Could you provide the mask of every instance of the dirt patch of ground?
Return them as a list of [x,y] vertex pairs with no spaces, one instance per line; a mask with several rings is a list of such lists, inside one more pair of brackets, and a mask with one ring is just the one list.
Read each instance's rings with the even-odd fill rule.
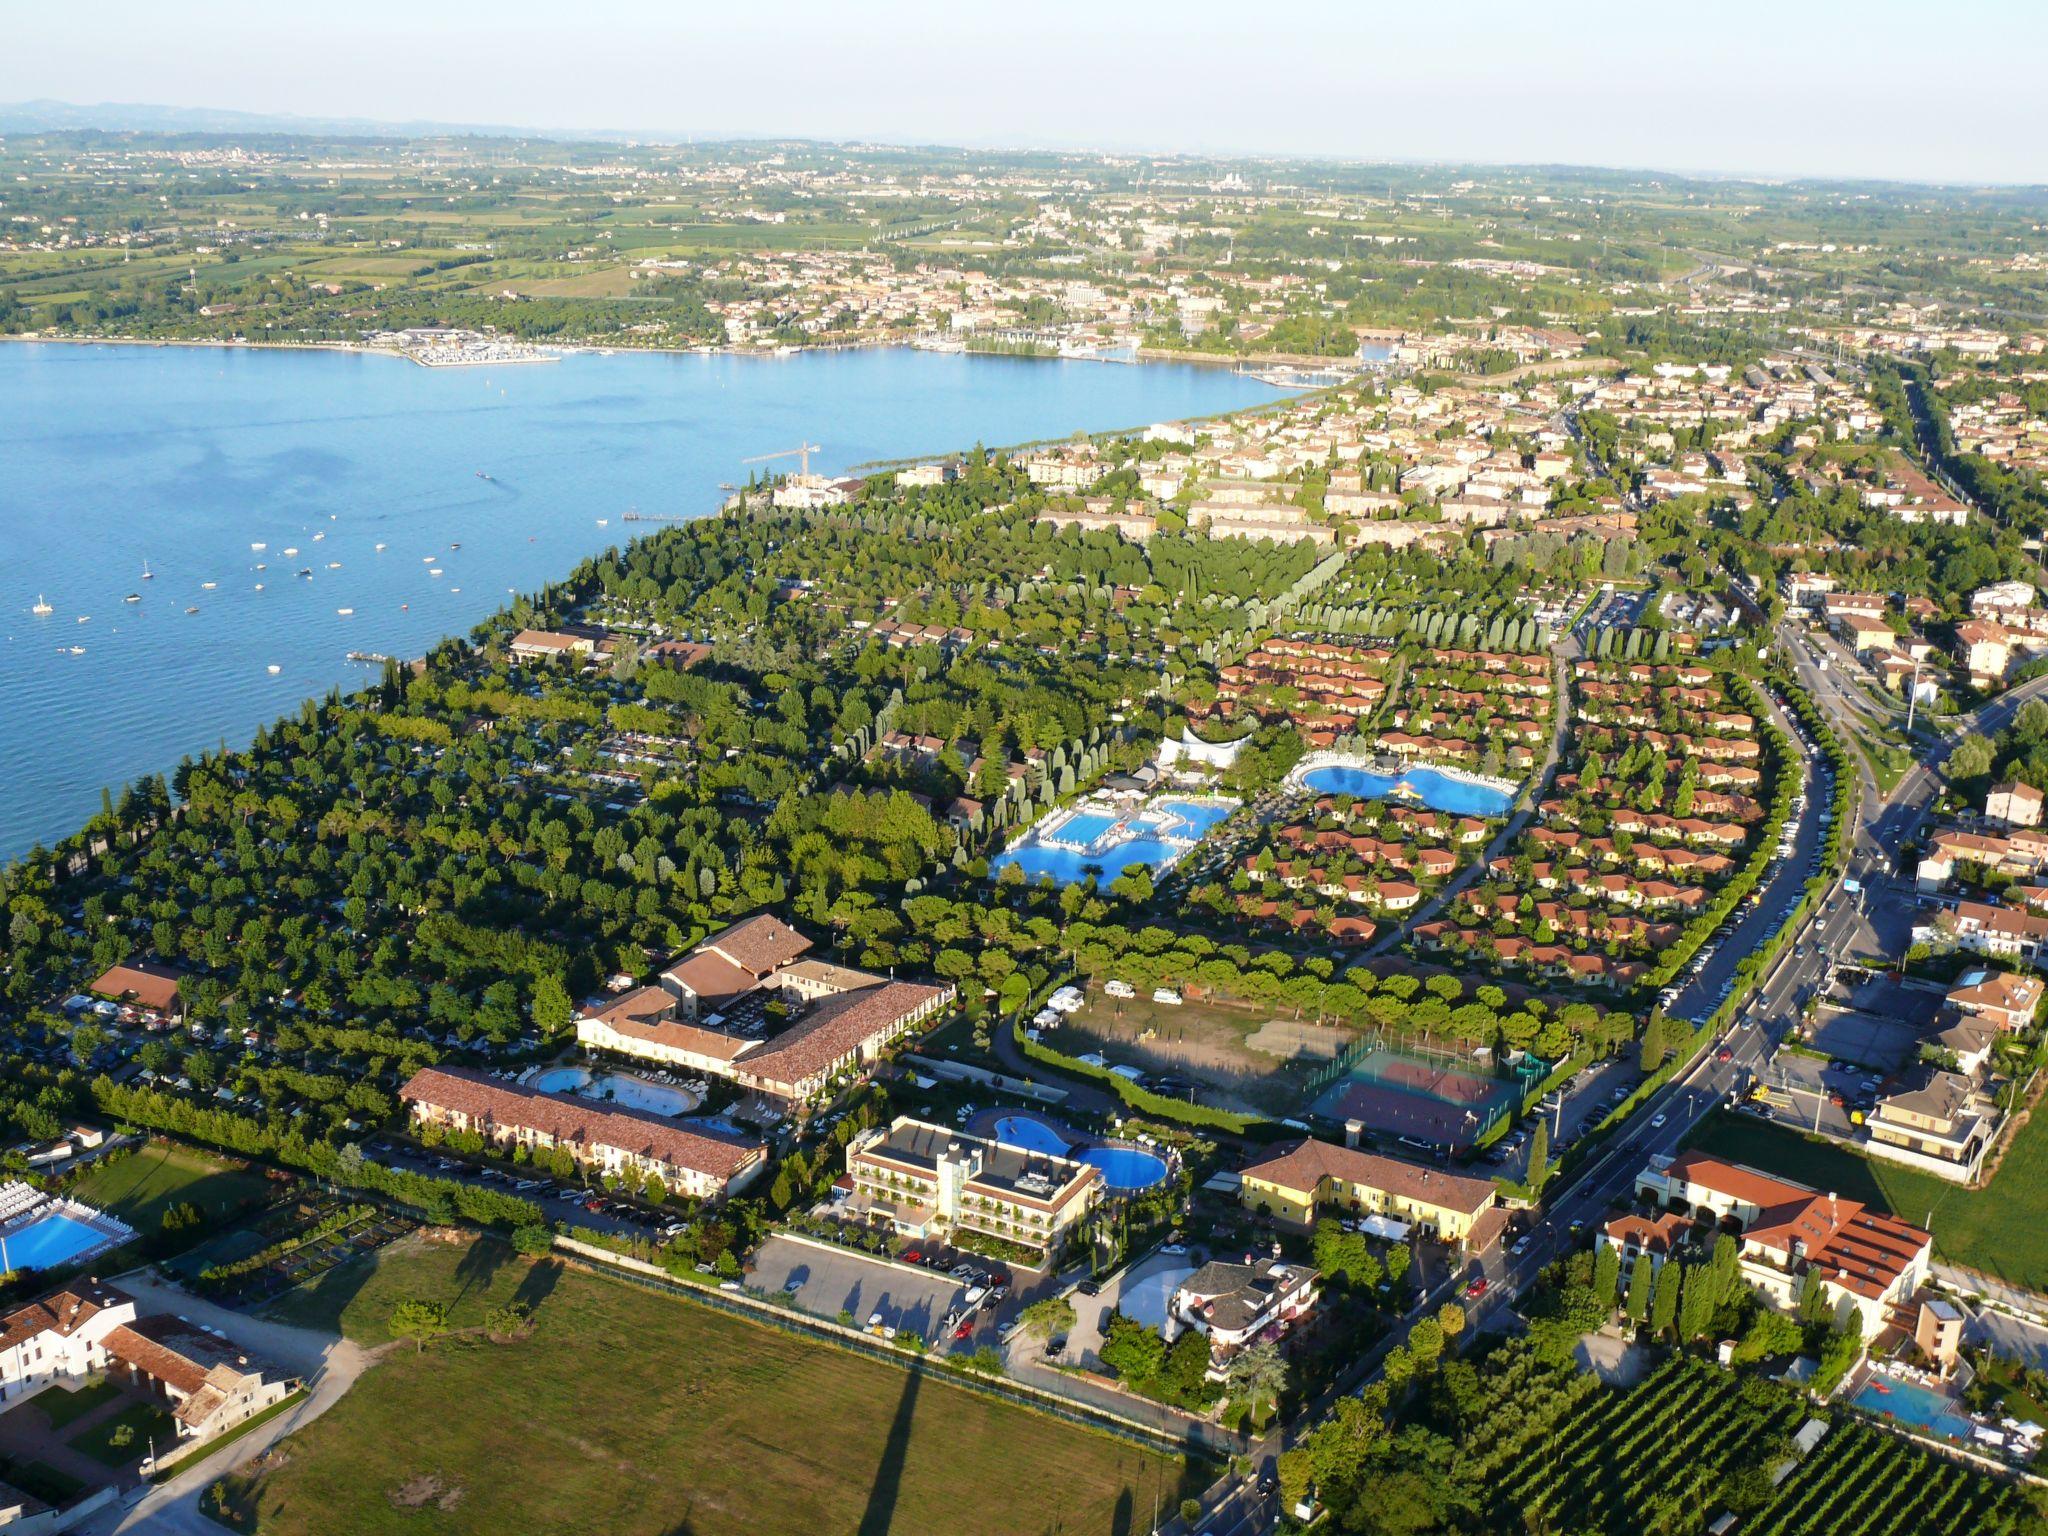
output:
[[422,1510],[430,1507],[446,1512],[459,1507],[464,1491],[460,1485],[449,1485],[435,1474],[420,1474],[409,1479],[387,1495],[394,1508],[406,1510]]
[[1151,1078],[1172,1077],[1205,1089],[1204,1100],[1238,1112],[1283,1116],[1296,1113],[1306,1095],[1310,1075],[1353,1039],[1351,1031],[1277,1014],[1270,1008],[1211,998],[1189,1000],[1178,1006],[1156,1003],[1147,998],[1118,1000],[1092,994],[1083,1009],[1048,1033],[1048,1042],[1076,1056],[1096,1052],[1113,1065],[1133,1065]]

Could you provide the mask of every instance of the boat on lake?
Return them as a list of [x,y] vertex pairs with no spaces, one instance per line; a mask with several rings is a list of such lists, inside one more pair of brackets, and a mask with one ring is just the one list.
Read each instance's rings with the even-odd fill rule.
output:
[[32,607],[31,612],[40,616],[45,616],[53,613],[53,608],[46,600],[43,595],[39,593],[37,601]]
[[125,595],[124,602],[131,603],[139,603],[141,600],[141,595],[135,592]]

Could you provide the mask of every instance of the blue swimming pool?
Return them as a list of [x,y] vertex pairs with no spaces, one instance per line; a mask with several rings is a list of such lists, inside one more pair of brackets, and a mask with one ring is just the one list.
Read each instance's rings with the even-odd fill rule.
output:
[[1090,845],[1110,830],[1117,823],[1114,816],[1098,813],[1077,813],[1060,826],[1053,835],[1064,841],[1080,846]]
[[1306,787],[1326,794],[1346,794],[1361,798],[1383,798],[1404,787],[1429,808],[1453,814],[1492,817],[1504,814],[1513,802],[1513,793],[1427,767],[1411,768],[1396,776],[1357,768],[1333,765],[1312,770],[1301,779]]
[[1106,1144],[1087,1149],[1079,1154],[1079,1160],[1102,1170],[1105,1184],[1112,1192],[1130,1192],[1151,1188],[1165,1179],[1169,1170],[1164,1160],[1155,1154],[1134,1147]]
[[1042,841],[1034,829],[989,862],[992,876],[1016,864],[1032,882],[1049,875],[1058,884],[1080,883],[1092,870],[1105,885],[1136,863],[1158,872],[1174,863],[1235,808],[1232,802],[1165,800],[1151,804],[1129,822],[1113,840],[1101,843],[1119,818],[1100,811],[1082,810],[1049,834],[1057,843],[1091,847],[1091,852],[1082,853],[1069,846],[1055,846]]
[[1068,1143],[1042,1122],[1024,1116],[1007,1116],[998,1119],[995,1124],[996,1139],[1004,1144],[1032,1152],[1061,1157],[1067,1156],[1070,1149]]
[[1914,1383],[1889,1377],[1875,1376],[1857,1391],[1851,1400],[1854,1406],[1952,1440],[1967,1441],[1972,1437],[1973,1425],[1959,1410],[1955,1399]]
[[105,1247],[110,1240],[107,1234],[66,1214],[54,1212],[37,1219],[0,1239],[0,1269],[31,1270],[47,1269],[63,1265],[94,1249]]

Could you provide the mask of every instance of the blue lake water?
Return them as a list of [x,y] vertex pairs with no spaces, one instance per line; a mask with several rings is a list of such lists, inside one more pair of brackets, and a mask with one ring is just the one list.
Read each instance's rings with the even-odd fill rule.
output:
[[[868,350],[774,358],[586,353],[539,365],[434,370],[375,355],[243,349],[0,345],[0,611],[0,859],[68,833],[97,809],[101,785],[116,786],[226,740],[236,745],[307,696],[368,680],[349,650],[414,656],[600,550],[651,529],[621,514],[702,515],[749,470],[740,460],[810,441],[823,446],[813,467],[835,472],[867,461],[1145,424],[1277,399],[1279,391],[1229,371]],[[55,612],[31,614],[40,595]]]
[[39,1270],[60,1266],[95,1247],[104,1245],[108,1240],[106,1234],[67,1215],[54,1212],[5,1237],[5,1266],[18,1270]]
[[1302,780],[1305,786],[1325,794],[1346,794],[1359,798],[1382,798],[1405,786],[1427,807],[1453,814],[1492,817],[1504,814],[1513,802],[1513,794],[1426,767],[1411,768],[1396,776],[1353,767],[1329,766],[1309,771]]

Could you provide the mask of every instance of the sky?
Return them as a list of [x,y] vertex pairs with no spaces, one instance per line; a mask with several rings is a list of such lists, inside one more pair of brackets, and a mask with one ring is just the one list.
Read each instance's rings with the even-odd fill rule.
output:
[[336,8],[280,5],[270,0],[98,0],[87,6],[1,0],[0,99],[157,104],[320,116],[632,131],[655,137],[778,136],[960,145],[1300,155],[1347,159],[1582,164],[1745,175],[2048,183],[2048,13],[2043,0],[1727,0],[1705,6],[1599,0],[1350,0],[1233,0],[950,0],[723,0],[352,0]]

